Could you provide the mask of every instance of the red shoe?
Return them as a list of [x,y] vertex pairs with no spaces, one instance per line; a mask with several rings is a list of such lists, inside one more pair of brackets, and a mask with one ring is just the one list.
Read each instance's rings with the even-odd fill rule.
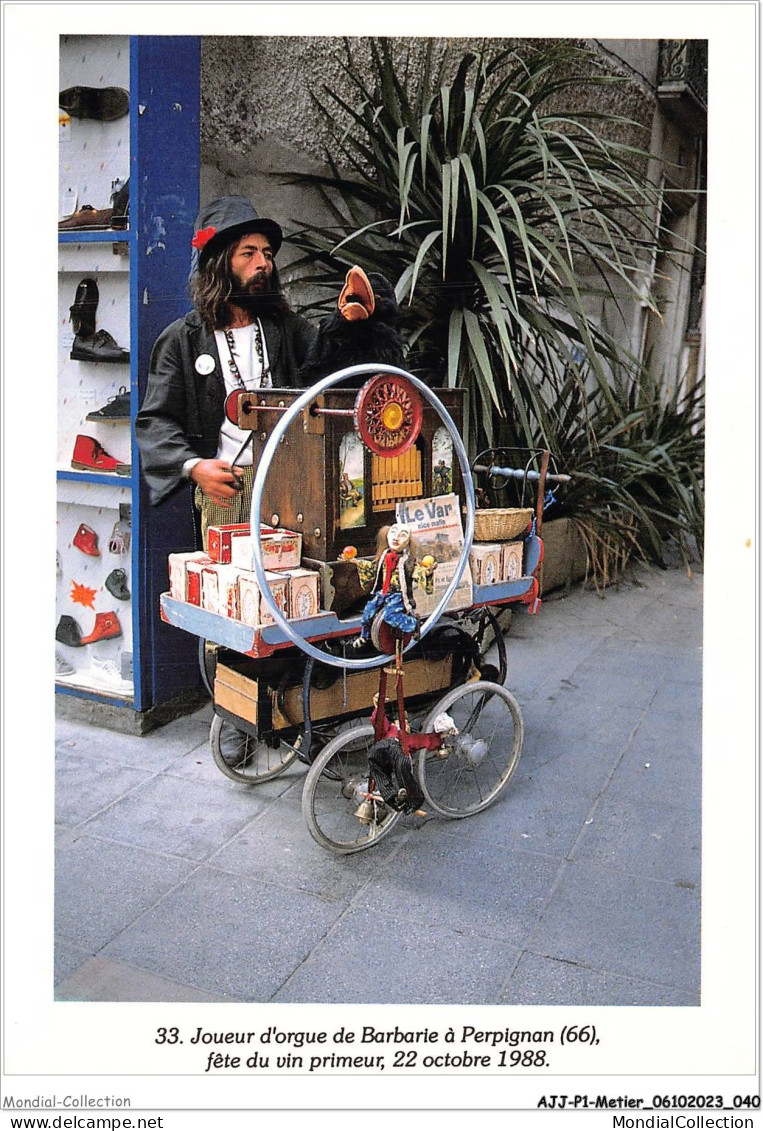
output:
[[107,453],[100,443],[92,437],[80,434],[76,437],[71,466],[75,469],[108,472],[115,472],[120,475],[131,475],[131,469],[130,464],[123,464]]
[[97,535],[95,531],[83,522],[79,527],[73,539],[73,545],[89,556],[100,556],[100,551],[97,545]]
[[96,614],[94,627],[91,633],[87,636],[81,638],[81,644],[85,645],[102,640],[120,636],[122,631],[117,616],[116,612],[100,612]]

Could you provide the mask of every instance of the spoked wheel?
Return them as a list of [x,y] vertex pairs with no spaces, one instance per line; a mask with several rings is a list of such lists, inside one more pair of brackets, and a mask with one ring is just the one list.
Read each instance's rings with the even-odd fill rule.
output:
[[[474,613],[466,615],[459,623],[460,627],[472,636],[479,658],[479,666],[485,680],[504,685],[508,671],[506,643],[496,615],[490,607],[486,605]],[[486,661],[487,654],[495,646],[497,666]]]
[[423,727],[424,731],[433,731],[439,714],[447,713],[458,728],[458,734],[445,738],[441,749],[435,752],[419,750],[418,772],[425,797],[434,810],[447,817],[462,818],[482,811],[506,788],[518,765],[523,743],[523,721],[518,703],[503,686],[485,681],[477,681],[454,688],[441,699],[430,713]]
[[[317,757],[308,771],[302,797],[302,811],[310,832],[318,844],[338,854],[354,853],[372,846],[389,833],[401,816],[400,812],[387,807],[378,795],[367,798],[369,773],[368,753],[374,742],[374,727],[370,724],[358,724],[336,736]],[[365,810],[362,820],[357,811],[362,805]]]
[[256,784],[272,779],[286,770],[297,757],[297,752],[282,742],[272,747],[264,739],[256,739],[244,732],[236,729],[219,715],[214,714],[210,730],[210,745],[214,760],[219,770],[233,781],[246,784]]

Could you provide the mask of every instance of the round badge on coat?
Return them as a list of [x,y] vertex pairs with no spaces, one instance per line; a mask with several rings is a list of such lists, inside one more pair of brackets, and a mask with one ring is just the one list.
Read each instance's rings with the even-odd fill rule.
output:
[[214,358],[208,354],[200,354],[195,361],[195,371],[201,375],[207,375],[213,372],[216,364]]

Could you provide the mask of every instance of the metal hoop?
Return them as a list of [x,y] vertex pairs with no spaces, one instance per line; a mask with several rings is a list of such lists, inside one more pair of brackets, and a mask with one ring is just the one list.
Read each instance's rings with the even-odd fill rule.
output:
[[469,558],[474,532],[474,488],[468,457],[459,433],[442,403],[422,381],[402,369],[374,364],[364,364],[349,367],[323,378],[300,395],[279,419],[264,448],[254,479],[250,515],[254,570],[261,592],[261,599],[285,636],[306,654],[321,663],[347,670],[369,670],[388,662],[389,655],[353,659],[334,657],[318,649],[294,630],[275,603],[265,577],[260,528],[263,494],[268,470],[281,439],[294,418],[321,393],[348,378],[366,374],[378,374],[380,370],[404,377],[423,394],[438,414],[450,434],[459,462],[466,495],[466,525],[462,550],[452,579],[434,610],[424,622],[419,634],[422,639],[437,622],[458,585]]

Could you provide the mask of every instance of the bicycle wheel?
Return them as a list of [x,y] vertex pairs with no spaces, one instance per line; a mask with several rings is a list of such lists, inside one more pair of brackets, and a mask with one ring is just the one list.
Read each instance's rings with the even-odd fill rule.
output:
[[[350,854],[368,848],[388,834],[401,816],[400,812],[388,808],[378,795],[367,799],[369,774],[368,753],[374,742],[374,727],[367,723],[357,725],[337,735],[318,756],[308,771],[302,797],[302,812],[311,835],[323,847],[338,854]],[[366,824],[358,817],[358,808],[368,800]]]
[[434,730],[437,716],[445,712],[455,723],[459,733],[446,737],[439,751],[420,750],[417,768],[423,792],[431,807],[440,814],[453,818],[462,818],[484,810],[506,787],[518,766],[523,742],[523,721],[518,703],[504,687],[491,682],[477,681],[454,688],[440,700],[428,716],[422,729],[426,732]]
[[[273,747],[263,740],[255,738],[243,731],[238,731],[219,715],[214,714],[210,730],[210,745],[215,763],[220,771],[233,781],[246,784],[256,784],[272,779],[285,771],[297,757],[297,752],[280,741]],[[235,750],[236,736],[240,736],[240,749]]]

